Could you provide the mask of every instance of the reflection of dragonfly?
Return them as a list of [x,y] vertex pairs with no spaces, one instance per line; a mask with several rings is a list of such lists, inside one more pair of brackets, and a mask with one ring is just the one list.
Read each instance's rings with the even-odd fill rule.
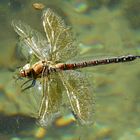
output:
[[43,18],[43,24],[44,30],[46,34],[46,39],[38,32],[32,29],[27,25],[19,21],[13,22],[12,24],[15,30],[21,38],[21,43],[23,47],[28,48],[28,51],[33,53],[35,57],[39,60],[32,65],[26,64],[20,72],[20,77],[25,77],[33,81],[31,85],[25,89],[29,88],[35,85],[36,79],[41,78],[42,82],[42,90],[43,94],[40,107],[39,115],[40,123],[43,125],[47,125],[48,122],[61,110],[60,107],[64,102],[62,99],[62,93],[66,92],[72,111],[81,124],[89,124],[93,122],[94,108],[94,99],[92,95],[92,91],[88,81],[84,75],[78,71],[74,70],[86,67],[108,64],[113,63],[117,63],[131,61],[135,60],[136,58],[140,58],[140,56],[136,56],[130,55],[126,56],[109,58],[84,62],[74,63],[62,63],[76,56],[77,49],[74,43],[74,39],[71,32],[70,28],[65,25],[62,19],[58,16],[50,9],[44,11]]

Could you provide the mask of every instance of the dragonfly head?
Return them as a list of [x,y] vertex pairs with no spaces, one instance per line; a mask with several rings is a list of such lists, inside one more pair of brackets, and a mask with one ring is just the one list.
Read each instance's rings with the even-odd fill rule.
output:
[[32,74],[31,70],[32,70],[29,63],[27,64],[21,69],[19,75],[20,73],[20,77],[31,77],[31,72]]

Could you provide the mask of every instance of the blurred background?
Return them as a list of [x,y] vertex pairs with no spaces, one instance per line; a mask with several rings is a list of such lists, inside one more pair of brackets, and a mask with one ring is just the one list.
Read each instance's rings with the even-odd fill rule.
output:
[[[30,117],[30,112],[37,111],[37,104],[32,99],[33,94],[30,94],[30,90],[26,93],[22,93],[16,89],[18,85],[15,82],[14,78],[17,68],[27,63],[22,57],[17,49],[17,44],[18,38],[11,25],[12,19],[18,19],[23,21],[39,31],[43,32],[41,16],[42,14],[42,10],[48,7],[53,9],[65,20],[66,24],[72,27],[76,38],[81,56],[93,58],[127,55],[129,54],[140,55],[140,0],[60,0],[42,0],[38,1],[30,0],[0,0],[0,139],[5,140],[28,140],[40,139],[47,140],[129,140],[127,139],[136,140],[140,140],[140,117],[139,119],[140,113],[140,64],[139,59],[133,62],[122,64],[110,65],[88,68],[81,70],[89,76],[94,89],[93,93],[95,96],[95,114],[94,119],[95,123],[91,126],[79,126],[74,122],[72,120],[70,116],[65,116],[57,119],[47,128],[42,128],[36,124],[35,118]],[[33,6],[35,2],[40,2],[39,7]]]

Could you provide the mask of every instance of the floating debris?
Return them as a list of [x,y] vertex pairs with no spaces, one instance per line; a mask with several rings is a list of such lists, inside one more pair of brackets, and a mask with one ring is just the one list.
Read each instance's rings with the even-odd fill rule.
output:
[[87,3],[85,2],[87,1],[79,0],[81,1],[76,1],[74,4],[74,8],[76,12],[81,13],[83,13],[87,11],[88,7]]
[[40,139],[41,138],[45,137],[47,130],[45,128],[39,127],[41,128],[38,128],[35,134],[35,137]]
[[57,119],[56,118],[55,125],[58,127],[63,127],[68,125],[76,121],[73,115],[71,114],[64,116]]
[[32,5],[34,9],[39,10],[41,10],[45,8],[45,5],[42,3],[35,3]]

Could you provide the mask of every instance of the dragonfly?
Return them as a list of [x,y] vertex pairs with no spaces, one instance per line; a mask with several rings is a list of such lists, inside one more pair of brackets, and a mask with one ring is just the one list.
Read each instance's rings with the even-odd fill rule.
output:
[[[52,9],[49,8],[45,10],[44,9],[42,18],[44,31],[46,36],[45,37],[40,33],[32,28],[28,25],[21,21],[13,21],[12,25],[15,31],[19,36],[20,40],[20,44],[22,44],[23,49],[27,49],[29,53],[35,59],[30,59],[30,63],[27,63],[19,72],[19,77],[29,79],[24,83],[24,87],[28,81],[32,81],[31,85],[27,86],[24,90],[33,87],[38,79],[41,79],[42,90],[42,97],[38,113],[38,119],[40,124],[47,126],[52,119],[56,114],[60,113],[61,107],[63,103],[67,103],[74,115],[76,119],[79,123],[83,125],[92,124],[94,121],[95,103],[95,99],[93,95],[92,87],[88,79],[82,72],[77,70],[87,67],[91,67],[94,66],[127,62],[137,60],[135,59],[140,58],[140,56],[136,55],[129,55],[116,57],[97,59],[93,60],[70,63],[69,60],[77,55],[78,51],[78,48],[75,43],[75,39],[72,33],[71,27],[67,26],[62,18],[55,13]],[[68,100],[67,102],[64,101],[63,96],[66,96]]]

